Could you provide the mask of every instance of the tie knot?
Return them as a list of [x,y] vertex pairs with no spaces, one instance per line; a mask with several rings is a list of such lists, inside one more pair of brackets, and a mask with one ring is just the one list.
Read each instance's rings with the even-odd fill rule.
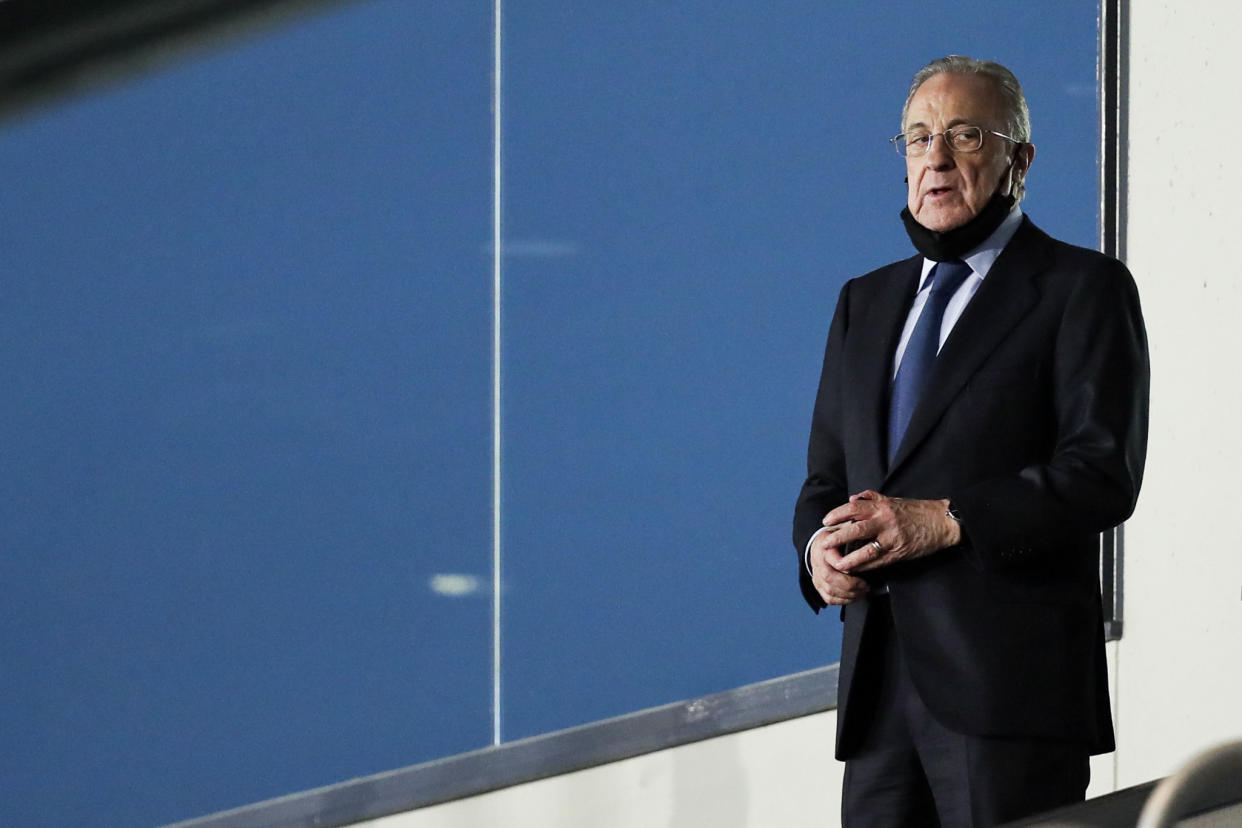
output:
[[953,293],[972,272],[971,267],[960,260],[952,260],[936,263],[932,273],[932,293],[937,294]]

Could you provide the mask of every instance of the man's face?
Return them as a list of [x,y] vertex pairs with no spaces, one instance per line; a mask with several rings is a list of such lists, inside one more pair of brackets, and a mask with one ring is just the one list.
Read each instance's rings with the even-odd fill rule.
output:
[[[936,137],[925,155],[906,158],[909,210],[921,225],[935,231],[946,231],[963,225],[979,213],[992,197],[1005,176],[1004,192],[1009,192],[1010,183],[1008,171],[1015,144],[986,132],[982,148],[978,152],[954,154],[950,151],[943,136]],[[940,73],[924,81],[910,101],[902,131],[923,130],[937,134],[961,123],[1006,132],[1001,99],[991,80],[980,76]]]

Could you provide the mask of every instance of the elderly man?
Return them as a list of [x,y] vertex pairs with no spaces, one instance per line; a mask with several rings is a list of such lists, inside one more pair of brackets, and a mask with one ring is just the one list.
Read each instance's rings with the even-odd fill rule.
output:
[[918,255],[853,279],[842,289],[829,332],[809,441],[808,474],[797,502],[793,529],[803,594],[814,610],[840,605],[845,629],[839,679],[836,756],[846,761],[843,808],[845,826],[991,825],[1084,799],[1089,755],[1113,749],[1097,566],[1098,533],[1131,515],[1140,485],[1146,445],[1148,365],[1144,328],[1134,282],[1122,263],[1052,239],[1037,228],[1018,206],[1033,159],[1028,108],[1018,80],[1001,65],[953,55],[933,62],[915,74],[894,144],[907,163],[908,201],[902,217]]

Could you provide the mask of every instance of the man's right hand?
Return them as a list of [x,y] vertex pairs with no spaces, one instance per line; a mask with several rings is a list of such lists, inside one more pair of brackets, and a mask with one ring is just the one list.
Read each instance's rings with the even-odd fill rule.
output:
[[835,567],[843,558],[840,548],[829,543],[833,532],[821,530],[812,541],[808,555],[813,585],[822,599],[829,605],[842,605],[852,603],[866,594],[869,588],[865,580],[840,571]]

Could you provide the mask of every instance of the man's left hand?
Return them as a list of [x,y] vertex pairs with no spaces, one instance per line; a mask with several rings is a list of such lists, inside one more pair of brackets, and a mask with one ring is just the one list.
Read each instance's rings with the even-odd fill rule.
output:
[[949,500],[919,500],[891,497],[869,490],[851,496],[848,502],[834,509],[825,516],[823,523],[833,531],[828,542],[839,548],[856,541],[867,540],[865,544],[842,558],[836,568],[841,572],[866,571],[907,559],[922,557],[961,542],[961,527],[948,513]]

